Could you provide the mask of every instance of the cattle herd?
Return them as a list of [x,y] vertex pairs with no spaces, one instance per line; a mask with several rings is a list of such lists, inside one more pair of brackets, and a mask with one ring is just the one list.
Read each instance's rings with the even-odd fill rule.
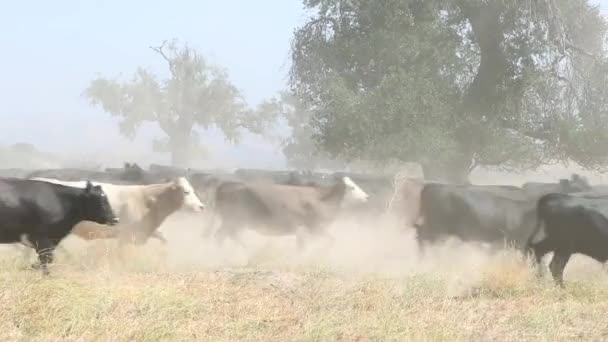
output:
[[220,222],[212,235],[220,245],[227,237],[239,243],[239,233],[247,227],[265,235],[295,235],[299,251],[312,236],[332,239],[327,227],[340,215],[383,215],[389,212],[399,217],[404,228],[415,229],[420,256],[429,253],[429,246],[452,236],[466,242],[478,241],[497,245],[514,247],[533,260],[539,274],[543,273],[542,256],[554,252],[549,267],[555,283],[563,287],[563,271],[570,257],[578,252],[602,262],[608,261],[608,185],[590,185],[586,179],[576,174],[553,183],[525,183],[521,186],[457,184],[433,182],[417,177],[380,176],[340,172],[326,173],[240,169],[230,173],[217,171],[200,171],[152,165],[146,171],[136,164],[125,163],[124,167],[99,171],[71,169],[30,170],[10,169],[0,170],[0,243],[24,245],[37,252],[39,261],[33,266],[48,274],[48,264],[53,262],[53,251],[66,236],[73,234],[85,239],[117,239],[120,244],[144,244],[150,237],[166,242],[159,229],[167,217],[179,210],[187,210],[196,213],[211,211]]

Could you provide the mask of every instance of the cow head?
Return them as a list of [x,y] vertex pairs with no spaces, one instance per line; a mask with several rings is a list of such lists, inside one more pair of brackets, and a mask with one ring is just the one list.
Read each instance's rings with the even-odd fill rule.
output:
[[115,215],[106,195],[101,186],[92,184],[88,179],[84,191],[81,196],[82,198],[81,204],[82,202],[85,218],[85,220],[96,222],[100,224],[111,225],[117,224],[119,220]]
[[343,204],[347,205],[351,204],[355,204],[364,203],[368,201],[369,195],[358,186],[351,178],[347,176],[343,176],[341,179],[342,183],[345,187],[344,191]]
[[160,193],[153,193],[146,197],[146,206],[152,210],[162,213],[172,212],[184,207],[184,201],[187,196],[183,188],[176,179],[175,181],[170,181],[167,187]]
[[184,197],[183,200],[183,208],[195,212],[201,212],[205,209],[205,205],[201,201],[197,195],[194,189],[188,180],[184,177],[178,177],[174,182],[174,186],[179,187],[182,191]]

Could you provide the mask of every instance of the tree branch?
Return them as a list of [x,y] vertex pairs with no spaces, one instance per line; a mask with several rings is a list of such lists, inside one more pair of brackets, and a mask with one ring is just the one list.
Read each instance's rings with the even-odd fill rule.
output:
[[165,54],[164,50],[163,50],[166,45],[168,42],[167,40],[163,40],[162,44],[160,46],[156,47],[150,46],[150,50],[151,49],[161,55],[164,60],[169,64],[170,71],[174,74],[174,61]]
[[333,18],[325,16],[322,16],[318,18],[311,21],[306,24],[305,28],[309,28],[315,26],[320,23],[323,22],[330,22],[332,25],[332,29],[334,29],[334,30],[339,26],[337,20]]
[[544,0],[547,7],[547,14],[550,25],[549,26],[549,34],[553,36],[553,40],[557,42],[563,55],[565,54],[565,50],[571,50],[596,60],[597,56],[587,51],[583,48],[575,44],[571,40],[563,22],[561,11],[555,2],[555,0]]

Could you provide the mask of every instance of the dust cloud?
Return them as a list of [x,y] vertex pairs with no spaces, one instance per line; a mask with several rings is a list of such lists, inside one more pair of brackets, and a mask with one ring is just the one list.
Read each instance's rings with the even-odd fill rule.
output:
[[[331,239],[311,239],[303,251],[296,249],[295,236],[274,237],[261,235],[252,230],[243,230],[237,242],[227,238],[220,246],[213,237],[214,228],[220,221],[214,217],[211,209],[202,214],[178,212],[169,217],[159,229],[168,241],[167,246],[152,238],[145,245],[129,247],[127,262],[117,261],[118,249],[116,241],[87,241],[75,236],[70,236],[64,240],[56,253],[58,267],[77,265],[84,269],[116,266],[120,269],[132,271],[156,271],[180,273],[237,270],[258,270],[287,273],[321,269],[343,276],[370,276],[382,278],[407,278],[423,274],[447,280],[448,292],[460,292],[475,286],[488,270],[498,267],[505,257],[523,268],[529,267],[526,261],[518,252],[511,250],[498,251],[485,244],[463,243],[453,238],[430,248],[423,257],[419,253],[415,238],[415,228],[399,226],[397,219],[387,214],[376,217],[359,218],[339,217],[328,229]],[[578,278],[607,277],[601,265],[584,256],[575,256],[566,269],[566,278],[575,273]],[[484,180],[494,184],[512,184],[519,185],[529,177],[511,176],[510,182],[500,182],[502,175],[495,175],[492,180],[486,173]],[[22,259],[21,246],[2,246],[3,255],[7,253],[17,260]],[[32,262],[35,258],[35,254],[32,250],[29,254]],[[540,180],[555,181],[548,177]]]
[[[434,275],[448,279],[448,284],[456,291],[467,288],[480,281],[485,271],[499,266],[506,259],[518,263],[519,267],[528,268],[527,260],[518,252],[510,249],[498,250],[484,243],[463,243],[456,239],[450,239],[430,248],[424,256],[419,255],[414,228],[400,226],[395,218],[389,215],[360,218],[339,217],[329,228],[329,234],[333,239],[318,238],[310,240],[305,249],[301,252],[296,249],[295,236],[278,237],[261,235],[252,230],[243,230],[237,242],[228,239],[220,246],[213,238],[213,227],[208,226],[213,223],[212,214],[209,210],[206,214],[198,216],[182,213],[172,216],[161,228],[170,243],[166,246],[167,266],[172,270],[217,270],[232,268],[295,271],[305,269],[323,269],[346,276],[370,276],[388,278],[405,278],[421,274]],[[573,274],[578,278],[596,278],[605,274],[600,264],[584,256],[574,256],[566,271],[568,276]],[[503,174],[486,172],[473,181],[481,183],[481,178],[491,184],[507,184],[520,185],[531,178],[540,181],[555,181],[555,176],[547,177],[541,169],[540,176],[520,175],[510,175],[505,178]],[[603,179],[580,170],[556,170],[550,173],[567,176],[572,172],[579,172],[599,183]],[[155,241],[151,241],[145,249],[164,248]],[[545,257],[545,263],[552,258],[550,254]]]

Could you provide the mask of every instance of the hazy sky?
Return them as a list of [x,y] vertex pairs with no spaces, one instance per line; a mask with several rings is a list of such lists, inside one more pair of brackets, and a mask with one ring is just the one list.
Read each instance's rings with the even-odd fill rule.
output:
[[[226,67],[234,84],[241,89],[249,102],[255,104],[284,88],[289,64],[289,46],[294,28],[303,23],[306,17],[300,0],[180,0],[173,1],[135,0],[72,0],[40,1],[23,0],[6,2],[0,12],[0,120],[0,144],[29,142],[52,152],[75,153],[96,159],[103,155],[129,155],[150,158],[152,137],[162,135],[155,127],[145,127],[134,143],[123,138],[118,133],[116,122],[109,114],[88,105],[81,95],[91,79],[98,74],[106,76],[131,75],[138,66],[144,66],[160,73],[166,73],[166,65],[148,46],[160,44],[163,39],[175,37],[196,48],[212,61]],[[256,137],[249,137],[238,147],[227,146],[218,133],[211,133],[203,138],[215,150],[215,159],[240,160],[245,164],[258,167],[281,166],[284,158],[269,144]],[[608,8],[608,0],[599,0],[604,14]],[[160,155],[155,157],[167,160],[167,156]]]
[[[115,147],[122,144],[121,150],[130,149],[149,153],[151,137],[162,134],[154,127],[146,127],[134,143],[119,136],[115,120],[109,114],[90,106],[81,95],[91,79],[98,73],[105,76],[131,75],[140,64],[165,74],[167,69],[162,59],[149,49],[149,45],[159,45],[163,39],[175,37],[199,50],[212,61],[226,67],[234,84],[241,89],[249,102],[254,104],[274,94],[284,87],[289,66],[289,44],[294,28],[306,18],[299,0],[271,0],[255,1],[243,0],[121,1],[115,0],[75,1],[23,1],[6,2],[0,12],[0,89],[1,107],[0,144],[8,144],[20,141],[30,142],[47,150],[91,155],[118,152]],[[248,138],[240,148],[223,146],[223,138],[217,134],[211,134],[204,139],[216,147],[219,157],[229,158],[233,156],[250,160],[260,159],[257,164],[281,158],[258,138]],[[260,155],[251,152],[259,150]]]

